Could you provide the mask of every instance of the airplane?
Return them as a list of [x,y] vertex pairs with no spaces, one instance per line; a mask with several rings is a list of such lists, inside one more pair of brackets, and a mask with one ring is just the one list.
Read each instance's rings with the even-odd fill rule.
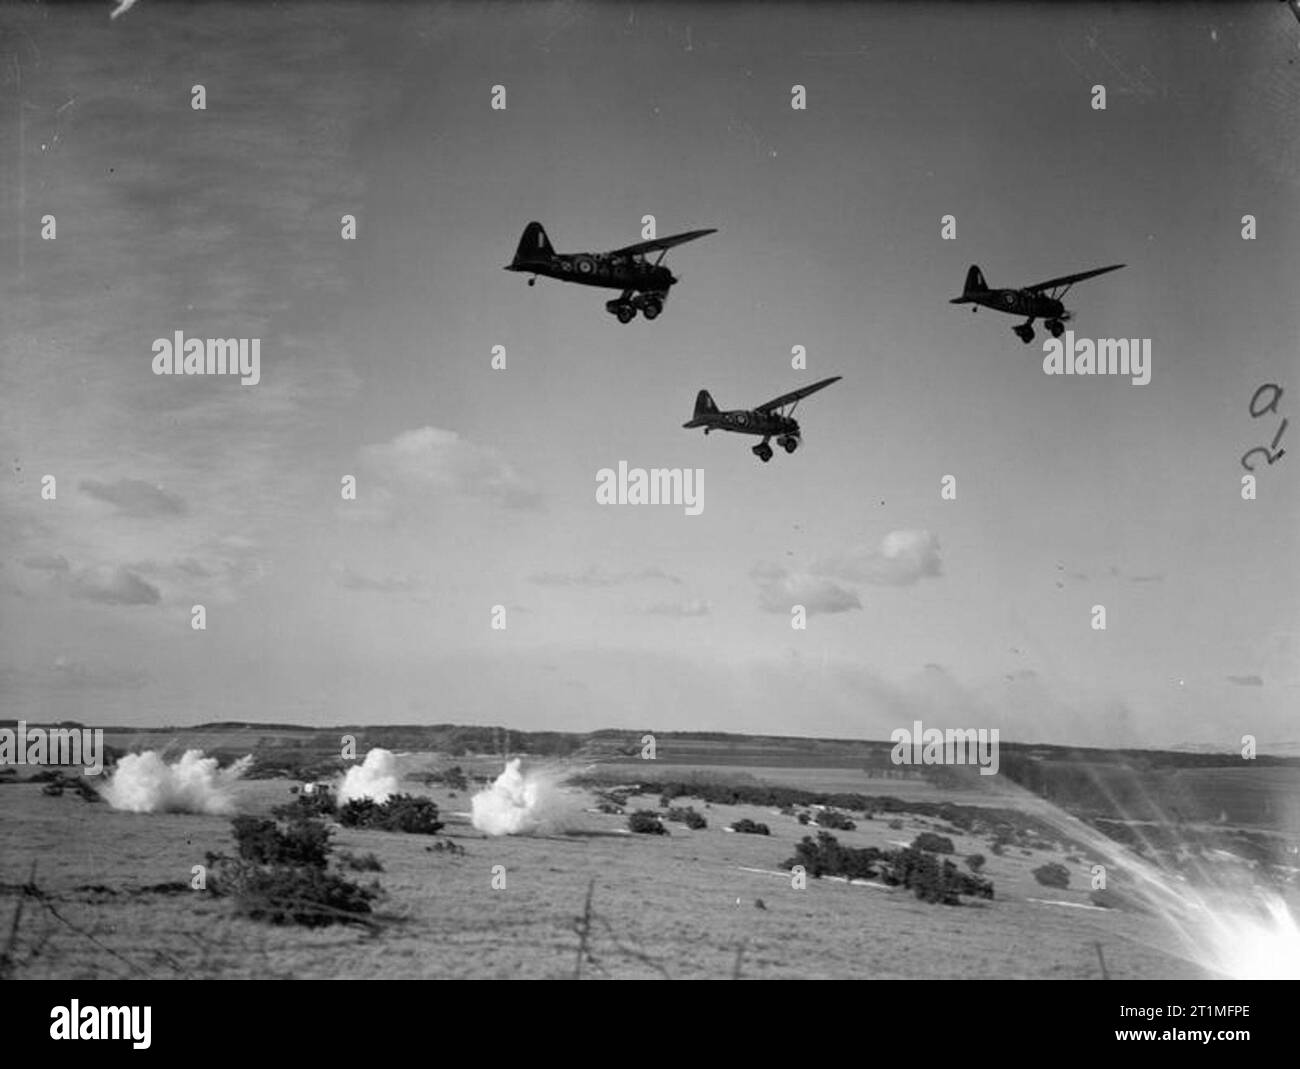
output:
[[[766,463],[773,457],[773,451],[767,442],[771,436],[777,436],[777,444],[791,454],[798,448],[801,438],[799,423],[793,419],[793,412],[800,400],[839,380],[843,376],[834,376],[778,397],[752,410],[720,411],[707,390],[701,390],[697,396],[693,418],[682,426],[686,428],[703,427],[706,435],[715,429],[762,436],[764,441],[752,448],[752,452]],[[789,412],[782,411],[790,405]]]
[[[623,290],[621,297],[606,302],[605,309],[625,324],[631,321],[639,308],[647,320],[653,320],[662,312],[669,288],[678,281],[662,262],[667,251],[676,246],[716,232],[716,228],[694,230],[664,238],[645,241],[604,253],[559,254],[555,252],[541,224],[535,221],[529,223],[522,234],[513,261],[504,269],[532,274],[527,284],[534,285],[538,275],[588,285]],[[661,252],[652,264],[646,260],[646,253]]]
[[955,304],[970,303],[1010,314],[1027,316],[1026,321],[1012,328],[1023,343],[1028,344],[1035,338],[1032,326],[1035,318],[1041,317],[1053,337],[1059,338],[1065,330],[1064,322],[1072,318],[1072,313],[1064,309],[1061,299],[1074,283],[1122,268],[1124,263],[1052,279],[1017,289],[988,289],[979,266],[972,265],[967,274],[963,294],[949,302]]

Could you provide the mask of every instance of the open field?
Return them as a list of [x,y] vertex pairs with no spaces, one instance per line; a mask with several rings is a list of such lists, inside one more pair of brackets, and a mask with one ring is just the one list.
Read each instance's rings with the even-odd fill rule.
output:
[[[37,884],[73,929],[27,900],[19,945],[24,977],[188,976],[218,978],[564,977],[573,975],[578,944],[574,924],[592,882],[594,921],[584,976],[799,978],[1100,978],[1095,943],[1101,942],[1112,978],[1195,978],[1199,968],[1177,957],[1172,938],[1145,915],[1086,909],[1085,865],[1070,863],[1072,888],[1057,892],[1037,885],[1030,869],[1064,855],[1048,850],[992,856],[985,841],[956,836],[957,853],[984,852],[996,899],[954,908],[923,904],[906,891],[817,879],[797,891],[778,867],[810,829],[766,808],[693,803],[709,820],[709,828],[694,832],[674,824],[668,837],[623,835],[624,818],[585,812],[592,797],[576,793],[569,834],[485,839],[452,813],[469,807],[466,795],[430,789],[449,824],[436,838],[341,829],[336,846],[381,858],[385,929],[375,937],[353,929],[275,928],[232,917],[229,901],[188,889],[192,869],[208,851],[231,850],[230,822],[224,817],[177,814],[137,815],[85,803],[75,796],[47,797],[32,783],[0,787],[0,904],[5,929],[34,861]],[[887,847],[935,826],[933,821],[907,816],[899,829],[878,818],[836,835],[847,845]],[[259,814],[290,798],[287,780],[263,780],[240,785],[240,810]],[[727,833],[722,826],[746,816],[770,825],[771,837]],[[426,846],[448,836],[465,845],[464,857],[428,853]],[[506,889],[492,890],[492,869],[505,867]],[[646,795],[628,806],[654,808],[657,799]]]

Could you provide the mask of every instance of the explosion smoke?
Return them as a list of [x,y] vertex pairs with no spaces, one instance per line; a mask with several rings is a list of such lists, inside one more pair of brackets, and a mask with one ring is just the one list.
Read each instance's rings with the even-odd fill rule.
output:
[[178,761],[168,764],[159,751],[150,751],[122,756],[101,792],[114,809],[143,813],[166,812],[183,812],[225,815],[235,811],[234,788],[254,760],[250,754],[224,769],[219,769],[217,758],[204,756],[202,750],[186,750]]
[[368,751],[362,764],[348,769],[339,791],[340,805],[355,799],[369,798],[382,805],[391,795],[398,793],[399,773],[395,756],[391,751],[380,748],[373,748]]
[[[1038,814],[1064,834],[1083,843],[1106,860],[1108,869],[1123,878],[1122,891],[1135,895],[1145,908],[1160,918],[1177,939],[1181,955],[1220,979],[1300,979],[1300,928],[1294,912],[1277,888],[1258,882],[1249,870],[1239,869],[1233,878],[1205,871],[1194,871],[1194,879],[1177,876],[1119,846],[1116,842],[1043,799],[1018,790],[1025,797],[1021,809]],[[1152,938],[1143,941],[1158,949],[1168,951],[1166,941]]]
[[505,769],[491,786],[481,791],[472,799],[471,820],[474,827],[480,831],[493,836],[533,833],[546,825],[553,826],[560,821],[567,806],[565,794],[559,788],[561,773],[544,770],[530,770],[526,775],[520,772],[521,759],[516,758],[507,762]]

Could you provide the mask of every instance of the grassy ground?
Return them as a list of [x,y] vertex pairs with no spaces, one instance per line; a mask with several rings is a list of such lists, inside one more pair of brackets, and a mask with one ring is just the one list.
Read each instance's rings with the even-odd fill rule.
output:
[[[338,848],[378,855],[386,870],[377,877],[388,893],[380,912],[392,922],[376,937],[354,929],[275,928],[233,918],[229,902],[187,887],[206,851],[232,850],[228,818],[192,815],[136,815],[86,803],[74,795],[46,797],[35,784],[0,786],[0,941],[6,938],[22,884],[36,861],[36,882],[64,920],[26,899],[16,947],[21,977],[191,976],[221,978],[567,977],[574,973],[579,940],[575,928],[589,885],[595,885],[586,976],[744,977],[749,978],[1099,978],[1098,941],[1114,978],[1194,978],[1199,968],[1173,955],[1173,940],[1145,915],[1071,908],[1088,902],[1085,864],[1069,864],[1072,888],[1058,892],[1037,885],[1030,870],[1064,855],[1051,850],[992,856],[986,842],[955,837],[958,854],[984,853],[997,899],[957,908],[922,904],[906,891],[813,880],[801,891],[776,870],[811,829],[768,809],[691,802],[710,822],[695,833],[673,823],[668,837],[622,835],[624,818],[584,812],[592,797],[576,792],[568,834],[486,839],[453,812],[468,809],[468,797],[431,789],[449,825],[440,833],[465,845],[464,857],[426,852],[434,838],[342,829],[335,835]],[[906,816],[900,829],[879,818],[836,836],[847,845],[886,847],[933,828],[933,822]],[[290,798],[286,781],[255,781],[240,786],[240,809],[260,813]],[[770,825],[770,837],[730,834],[722,827],[744,815]],[[504,866],[506,887],[493,890],[493,866]],[[646,796],[628,807],[656,808],[657,797]]]

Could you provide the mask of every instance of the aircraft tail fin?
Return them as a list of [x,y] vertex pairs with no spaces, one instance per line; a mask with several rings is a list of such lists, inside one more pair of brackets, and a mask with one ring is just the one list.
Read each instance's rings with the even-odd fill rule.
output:
[[543,227],[539,222],[533,221],[524,229],[517,248],[512,266],[523,264],[549,261],[554,256],[555,252]]
[[697,396],[692,420],[683,425],[688,428],[707,425],[710,421],[710,417],[717,415],[719,411],[716,404],[707,390],[700,390]]
[[953,299],[950,303],[968,303],[976,297],[988,292],[988,288],[981,270],[977,265],[971,265],[968,270],[962,295],[958,298]]

